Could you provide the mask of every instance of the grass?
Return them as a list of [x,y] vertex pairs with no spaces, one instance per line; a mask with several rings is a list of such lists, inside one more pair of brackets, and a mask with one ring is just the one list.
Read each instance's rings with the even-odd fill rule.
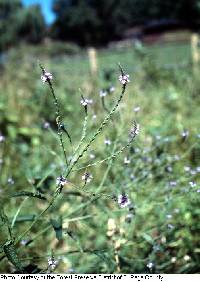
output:
[[[153,46],[143,49],[128,48],[100,50],[97,55],[98,61],[98,72],[96,78],[91,76],[87,53],[83,51],[79,55],[69,56],[63,55],[49,58],[47,54],[40,56],[36,47],[25,46],[11,52],[1,70],[0,91],[0,134],[6,138],[0,143],[1,173],[0,183],[1,191],[1,233],[0,237],[1,253],[0,271],[10,273],[19,272],[21,267],[26,272],[51,272],[51,268],[48,264],[48,258],[55,258],[58,262],[53,272],[61,273],[199,273],[198,267],[200,248],[198,241],[199,227],[199,169],[200,165],[199,128],[199,81],[198,70],[194,74],[191,62],[189,44],[179,45],[170,44],[163,46]],[[119,108],[102,132],[73,169],[69,176],[68,181],[52,206],[33,224],[38,215],[48,206],[54,194],[56,179],[65,169],[65,163],[57,134],[55,118],[55,109],[48,85],[43,85],[40,79],[41,72],[38,64],[38,60],[54,75],[53,86],[59,101],[64,124],[72,139],[73,148],[77,147],[84,132],[82,147],[86,146],[107,114],[107,110],[111,110],[120,95],[121,88],[118,81],[119,71],[117,65],[119,61],[130,77],[130,82]],[[141,125],[141,131],[130,146],[115,158],[110,157],[127,145],[130,129],[135,119]],[[132,206],[122,209],[114,199],[124,192],[129,196]],[[84,108],[80,104],[81,95],[92,98],[94,103],[88,107],[88,119],[86,128]],[[115,91],[105,97],[104,107],[98,93],[101,89],[105,89],[114,85]],[[68,158],[72,155],[72,148],[66,134],[62,134]],[[93,175],[92,181],[85,186],[81,176],[87,171]],[[111,145],[105,145],[105,139],[111,141]],[[9,244],[10,236],[15,245]],[[189,136],[182,136],[188,130]],[[140,111],[134,111],[139,105]],[[11,228],[11,235],[7,227]]]

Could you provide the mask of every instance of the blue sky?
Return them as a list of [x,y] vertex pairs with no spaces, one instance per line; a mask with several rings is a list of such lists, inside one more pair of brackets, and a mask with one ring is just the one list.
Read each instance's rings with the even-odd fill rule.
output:
[[22,0],[22,3],[26,6],[32,5],[35,4],[39,4],[41,6],[42,12],[45,18],[47,24],[51,24],[54,21],[55,17],[54,13],[52,12],[51,8],[53,1],[54,0]]

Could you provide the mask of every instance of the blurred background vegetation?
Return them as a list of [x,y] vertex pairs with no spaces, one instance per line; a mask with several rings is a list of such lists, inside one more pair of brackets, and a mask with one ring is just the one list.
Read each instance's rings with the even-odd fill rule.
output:
[[57,0],[51,1],[55,19],[52,23],[46,26],[44,16],[41,11],[40,5],[23,6],[21,0],[0,0],[0,50],[4,50],[11,46],[18,44],[21,42],[38,43],[42,41],[46,37],[58,40],[66,40],[75,42],[84,46],[92,45],[101,46],[111,41],[121,39],[125,36],[125,32],[130,28],[141,26],[149,28],[151,26],[159,30],[165,28],[182,28],[199,29],[200,5],[200,0],[180,0],[175,2],[171,0],[164,1],[160,0],[104,0],[100,1],[96,0]]
[[[92,0],[59,0],[51,1],[56,20],[47,25],[39,4],[26,7],[19,0],[0,0],[0,203],[1,207],[0,220],[0,273],[12,273],[19,272],[19,263],[27,273],[49,272],[48,259],[54,256],[57,263],[55,273],[199,273],[200,249],[199,237],[200,225],[200,187],[199,183],[200,165],[200,145],[199,108],[200,74],[199,63],[200,55],[198,33],[200,21],[200,1],[181,0],[177,1],[165,0],[105,0],[100,1]],[[53,84],[58,97],[65,125],[71,135],[74,148],[79,143],[84,121],[84,110],[80,104],[81,95],[93,99],[93,103],[88,109],[88,124],[86,140],[90,137],[116,101],[120,93],[118,62],[123,66],[131,81],[127,86],[126,94],[116,114],[70,176],[69,182],[56,202],[15,246],[13,262],[5,252],[5,244],[9,239],[7,223],[11,226],[13,238],[17,239],[30,225],[38,214],[46,208],[55,188],[56,179],[63,169],[64,163],[57,136],[54,105],[47,85],[43,85],[40,78],[41,73],[38,62],[42,62],[46,69],[53,74]],[[111,155],[127,143],[129,131],[134,119],[141,125],[141,131],[130,148],[125,151],[115,160],[92,166],[88,170],[93,176],[92,181],[82,190],[81,178],[85,170],[80,167],[102,160]],[[113,198],[125,191],[129,197],[133,207],[121,209]],[[87,51],[92,45],[96,60],[96,70],[91,68],[91,59]],[[64,139],[68,157],[73,153],[66,135]],[[101,90],[108,92],[103,104],[99,94]],[[102,195],[98,198],[92,197],[97,191]],[[36,198],[34,193],[42,195],[42,199]]]

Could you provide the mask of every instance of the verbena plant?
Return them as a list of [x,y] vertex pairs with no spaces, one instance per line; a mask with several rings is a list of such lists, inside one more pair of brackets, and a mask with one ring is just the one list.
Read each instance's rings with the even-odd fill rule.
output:
[[[18,272],[22,273],[37,272],[45,273],[54,271],[58,262],[53,250],[48,259],[48,265],[42,269],[39,265],[35,265],[31,262],[28,264],[23,261],[22,256],[25,251],[21,247],[30,247],[34,240],[41,236],[51,227],[55,230],[56,237],[58,240],[62,239],[63,227],[63,221],[67,217],[60,213],[56,219],[51,218],[48,225],[43,229],[37,229],[35,236],[29,240],[25,240],[30,233],[46,216],[51,209],[56,207],[58,199],[63,197],[63,191],[66,186],[72,186],[75,193],[86,194],[90,199],[83,203],[79,209],[92,205],[98,198],[105,197],[112,201],[116,201],[121,208],[129,207],[130,212],[133,208],[126,192],[124,191],[119,195],[104,193],[102,191],[103,182],[91,192],[87,188],[87,184],[94,178],[90,172],[91,167],[106,163],[110,166],[113,160],[119,156],[124,150],[130,147],[134,139],[139,132],[139,125],[133,120],[129,133],[127,132],[128,142],[120,148],[114,150],[106,158],[93,162],[91,161],[84,166],[80,166],[82,159],[89,150],[98,137],[103,132],[104,127],[113,125],[114,116],[125,94],[127,85],[129,81],[129,77],[119,64],[120,73],[119,80],[122,86],[120,95],[110,110],[106,108],[104,100],[107,92],[104,90],[99,94],[102,99],[102,104],[104,109],[107,114],[91,136],[87,136],[88,116],[88,112],[92,104],[92,100],[81,95],[81,105],[84,109],[85,116],[83,124],[82,134],[77,145],[74,147],[73,139],[64,122],[60,106],[54,86],[52,74],[46,71],[44,67],[40,64],[42,73],[41,78],[42,82],[48,86],[53,100],[55,112],[55,118],[59,142],[61,149],[63,164],[60,173],[57,177],[54,189],[48,199],[41,189],[39,189],[41,183],[45,181],[45,177],[37,186],[35,192],[24,190],[15,193],[10,197],[25,197],[11,220],[6,214],[3,202],[1,208],[1,226],[7,229],[7,237],[1,247],[1,260],[8,260]],[[24,203],[34,198],[40,201],[46,201],[46,206],[32,218],[28,227],[26,226],[21,234],[16,234],[15,228],[19,213],[23,212],[23,207]],[[74,185],[70,180],[71,174],[75,174],[79,171],[84,171],[79,184]],[[68,139],[67,149],[64,140],[66,136]],[[117,253],[114,258],[119,265]],[[107,175],[108,171],[104,174],[104,182]],[[89,217],[83,214],[83,218]],[[80,249],[80,252],[87,251]],[[107,140],[105,142],[109,143],[111,141]],[[69,232],[69,236],[74,237]]]
[[[47,68],[54,70],[54,77],[42,68],[43,85],[38,78],[38,70],[34,73],[34,59],[26,48],[24,63],[18,61],[19,55],[16,49],[16,61],[12,56],[6,64],[0,80],[0,169],[1,217],[1,239],[0,272],[21,272],[38,273],[42,272],[111,273],[194,273],[199,272],[199,175],[200,171],[199,154],[199,125],[198,120],[199,80],[192,75],[191,63],[182,67],[176,59],[172,66],[168,65],[169,53],[180,55],[180,46],[172,45],[169,49],[162,46],[150,48],[154,53],[154,59],[147,54],[146,60],[140,56],[137,62],[131,48],[116,53],[112,50],[100,51],[98,59],[101,66],[121,60],[130,74],[134,71],[134,82],[124,86],[127,90],[118,107],[102,130],[88,148],[86,147],[117,101],[117,91],[113,91],[112,84],[118,89],[113,70],[109,68],[102,73],[100,68],[98,83],[92,79],[88,72],[88,65],[85,57],[57,59]],[[128,146],[131,136],[129,129],[132,123],[131,114],[141,119],[143,130],[139,137]],[[49,78],[58,99],[59,115],[57,111],[47,78]],[[16,71],[17,62],[21,67]],[[78,87],[82,87],[78,96]],[[101,89],[99,98],[97,89]]]

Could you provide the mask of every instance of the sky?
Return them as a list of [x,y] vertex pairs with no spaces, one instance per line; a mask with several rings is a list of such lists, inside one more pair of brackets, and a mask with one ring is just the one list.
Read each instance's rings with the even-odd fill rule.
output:
[[51,8],[53,1],[54,0],[22,0],[22,3],[26,6],[32,5],[35,4],[39,4],[41,7],[42,12],[45,18],[46,23],[49,24],[50,24],[54,21],[55,17],[54,13],[52,12]]

